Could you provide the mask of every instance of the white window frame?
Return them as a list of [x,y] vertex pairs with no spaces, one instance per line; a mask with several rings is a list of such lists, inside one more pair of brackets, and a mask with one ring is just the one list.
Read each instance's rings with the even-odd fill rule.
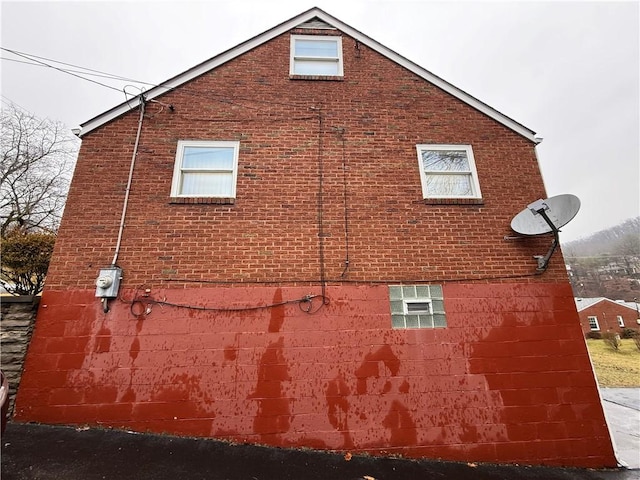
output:
[[[171,197],[180,198],[236,198],[237,171],[238,172],[239,141],[213,141],[191,140],[179,140],[177,146],[173,177],[171,189]],[[232,186],[230,195],[212,194],[183,194],[180,192],[184,168],[182,167],[185,147],[204,147],[233,148],[233,163],[232,170],[224,169],[199,169],[199,171],[214,172],[232,172]]]
[[[337,63],[337,74],[315,74],[311,76],[337,76],[342,77],[344,73],[342,45],[342,36],[303,35],[291,35],[290,40],[290,75],[294,76],[297,75],[305,76],[305,74],[296,73],[295,69],[296,61],[302,60],[307,61],[311,61],[321,63]],[[337,57],[314,57],[296,56],[295,53],[296,40],[315,41],[329,41],[336,42],[337,46]]]
[[[588,320],[591,331],[599,331],[600,329],[598,321],[597,316],[588,316]],[[594,326],[595,324],[595,328]]]
[[624,320],[622,315],[617,315],[617,319],[619,327],[623,328],[625,327]]
[[[408,315],[423,314],[429,315],[433,315],[433,311],[432,300],[429,298],[414,298],[410,299],[404,299],[404,313]],[[421,310],[409,311],[409,304],[424,304],[425,302],[427,305],[427,310]]]
[[[451,198],[480,199],[482,198],[473,150],[471,145],[435,144],[418,144],[416,146],[423,196],[424,199],[446,199]],[[425,171],[424,164],[422,157],[422,152],[427,151],[449,151],[447,150],[461,151],[465,151],[469,165],[469,171],[444,172],[440,171],[432,171],[434,172]],[[472,191],[470,195],[436,195],[428,193],[427,180],[427,176],[448,175],[455,175],[465,174],[471,177],[471,187]]]

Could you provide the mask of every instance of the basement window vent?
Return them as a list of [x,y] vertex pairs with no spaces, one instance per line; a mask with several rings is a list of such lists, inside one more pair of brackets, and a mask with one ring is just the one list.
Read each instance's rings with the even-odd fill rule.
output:
[[444,308],[443,291],[441,285],[389,285],[390,306],[392,321],[392,328],[397,329],[420,328],[446,328],[446,320]]
[[404,303],[406,311],[404,312],[407,314],[432,314],[431,304],[431,300],[419,301],[414,301],[406,300]]

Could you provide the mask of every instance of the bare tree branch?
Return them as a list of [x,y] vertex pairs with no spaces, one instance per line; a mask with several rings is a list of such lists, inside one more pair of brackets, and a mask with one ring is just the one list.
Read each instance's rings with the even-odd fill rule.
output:
[[57,231],[79,145],[79,141],[61,123],[46,119],[41,119],[11,104],[2,108],[1,116],[0,155],[0,236],[4,237],[12,228],[20,228],[25,231]]

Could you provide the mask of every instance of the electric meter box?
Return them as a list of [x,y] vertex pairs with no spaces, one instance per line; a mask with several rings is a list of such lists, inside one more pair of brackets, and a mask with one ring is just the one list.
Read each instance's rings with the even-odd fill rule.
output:
[[122,278],[122,269],[114,266],[101,269],[96,282],[96,289],[95,296],[102,298],[117,298],[120,281]]

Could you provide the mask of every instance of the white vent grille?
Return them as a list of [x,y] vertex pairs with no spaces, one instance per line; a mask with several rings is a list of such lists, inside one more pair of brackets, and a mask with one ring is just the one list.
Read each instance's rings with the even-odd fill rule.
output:
[[316,17],[316,18],[298,25],[297,28],[310,29],[322,29],[326,30],[328,29],[335,30],[335,27],[332,26]]

